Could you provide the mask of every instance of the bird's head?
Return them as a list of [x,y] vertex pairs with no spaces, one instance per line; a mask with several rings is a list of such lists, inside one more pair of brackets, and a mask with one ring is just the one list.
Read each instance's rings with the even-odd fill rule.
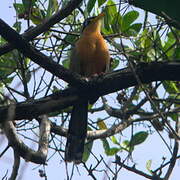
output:
[[100,32],[101,28],[102,20],[105,15],[104,13],[101,13],[97,16],[88,18],[84,21],[83,26],[82,33],[87,32],[96,32],[96,31]]

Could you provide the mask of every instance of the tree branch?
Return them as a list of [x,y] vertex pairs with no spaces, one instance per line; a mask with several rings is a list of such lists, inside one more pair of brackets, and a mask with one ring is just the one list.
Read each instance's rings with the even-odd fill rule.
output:
[[[22,34],[23,38],[24,38],[28,41],[32,40],[34,38],[42,33],[46,31],[55,24],[62,20],[66,17],[71,14],[74,9],[77,8],[82,1],[83,0],[71,0],[64,8],[60,10],[51,17],[50,18],[45,20],[44,22],[33,28]],[[0,56],[14,49],[14,46],[12,44],[8,43],[0,47]]]
[[12,121],[14,118],[15,106],[13,105],[12,104],[9,108],[8,113],[8,119],[3,124],[4,131],[7,138],[10,146],[14,149],[14,151],[18,153],[19,156],[23,157],[26,161],[30,161],[39,164],[45,164],[46,159],[48,150],[48,139],[50,132],[50,122],[47,117],[48,116],[41,116],[40,131],[39,146],[38,151],[35,151],[30,148],[26,145],[24,144],[22,140],[20,140],[16,132],[16,130]]
[[39,138],[39,150],[38,148],[39,153],[41,153],[44,157],[46,159],[48,152],[49,138],[51,126],[51,124],[47,116],[48,115],[42,115],[38,118],[42,121],[40,123]]
[[72,85],[78,86],[77,85],[81,86],[86,83],[82,80],[81,81],[81,76],[77,74],[71,72],[67,69],[60,65],[55,62],[49,57],[40,52],[31,45],[29,44],[27,40],[26,40],[21,36],[13,29],[1,19],[0,20],[0,32],[1,36],[9,42],[22,53],[36,63],[48,71]]
[[[77,102],[79,98],[83,98],[87,100],[99,97],[107,94],[115,92],[122,89],[134,86],[138,84],[136,79],[131,71],[127,67],[126,69],[120,70],[105,74],[103,77],[94,78],[88,82],[84,87],[80,88],[76,88],[72,87],[59,92],[57,92],[49,96],[28,102],[29,101],[22,102],[16,104],[15,117],[16,120],[25,119],[29,119],[38,117],[39,115],[46,114],[52,112],[58,111],[72,105]],[[171,62],[169,63],[165,62],[143,63],[136,67],[135,71],[141,80],[142,83],[149,83],[154,81],[171,80],[176,81],[180,81],[180,63],[176,62]],[[7,114],[9,106],[0,107],[0,117],[1,115],[0,123],[4,121],[7,117]]]
[[166,180],[168,180],[172,172],[175,165],[178,152],[179,146],[179,144],[177,140],[175,140],[175,143],[172,156],[170,162],[170,164],[166,173],[163,179]]
[[[152,121],[154,119],[159,117],[159,114],[154,114],[156,115],[150,114],[144,117],[133,120],[129,119],[126,119],[126,121],[122,121],[119,123],[110,127],[110,128],[102,130],[92,130],[87,132],[87,139],[92,140],[100,139],[102,138],[106,138],[116,134],[123,131],[123,130],[129,126],[134,122],[148,121]],[[51,132],[56,133],[54,134],[66,137],[68,129],[65,128],[61,126],[56,125],[56,123],[51,122]],[[171,114],[169,113],[174,113],[174,111],[170,112],[165,112],[164,115]],[[123,116],[127,116],[126,114]]]
[[130,167],[126,165],[122,162],[121,163],[120,157],[116,156],[116,159],[114,163],[115,163],[124,168],[127,170],[128,170],[142,176],[148,179],[152,179],[152,176],[149,175],[139,170],[134,167]]

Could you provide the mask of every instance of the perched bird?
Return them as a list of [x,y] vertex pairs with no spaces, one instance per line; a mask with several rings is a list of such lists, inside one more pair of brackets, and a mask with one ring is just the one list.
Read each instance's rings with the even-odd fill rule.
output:
[[[70,60],[70,70],[79,74],[84,77],[89,78],[94,75],[97,75],[107,71],[109,67],[110,61],[110,57],[108,47],[101,33],[102,18],[104,17],[104,13],[102,13],[97,16],[86,19],[83,25],[82,33],[79,39],[75,44],[75,47],[72,52]],[[65,152],[65,161],[71,162],[72,161],[77,164],[81,162],[84,150],[84,146],[87,132],[88,105],[88,100],[81,100],[75,104],[74,104],[70,119],[68,132],[66,145]]]

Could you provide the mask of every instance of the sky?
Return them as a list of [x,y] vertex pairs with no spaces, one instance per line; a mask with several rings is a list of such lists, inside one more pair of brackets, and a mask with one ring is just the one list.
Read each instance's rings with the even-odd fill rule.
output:
[[[148,138],[143,145],[137,146],[132,156],[135,157],[135,161],[137,161],[140,163],[136,166],[144,170],[146,166],[146,161],[153,159],[152,167],[156,167],[157,163],[161,161],[161,157],[167,153],[167,149],[161,141],[159,141],[159,137],[156,133]],[[53,179],[54,180],[66,179],[66,167],[64,162],[61,162],[61,159],[58,154],[48,162],[48,166],[44,168],[46,168],[46,172],[49,180]],[[24,160],[22,160],[20,168],[19,174],[23,175],[23,179],[30,180],[32,179],[41,180],[38,171],[41,167],[35,164],[31,163],[24,162]],[[0,17],[7,23],[12,26],[15,20],[15,12],[12,6],[12,0],[7,0],[2,2],[1,1],[0,12]],[[10,175],[12,169],[13,161],[13,152],[10,148],[4,156],[0,158],[0,180],[4,176],[8,168],[8,175]],[[125,170],[121,170],[119,174],[119,180],[123,179],[134,180],[145,180],[147,179]],[[86,171],[79,165],[80,175],[76,169],[73,180],[91,180],[92,178],[88,176]],[[170,179],[171,180],[179,180],[179,173],[180,161],[178,160]],[[93,148],[96,150],[99,155],[103,154],[104,150],[103,149],[100,141],[95,141]],[[0,154],[6,145],[7,147],[7,142],[4,136],[0,135]],[[101,179],[105,180],[104,177],[104,173],[98,174],[96,179]],[[129,133],[130,129],[123,131],[124,138]],[[104,157],[106,161],[113,161],[113,157]],[[72,164],[68,164],[69,171],[72,167]],[[89,166],[92,162],[92,157],[88,162]],[[20,180],[22,176],[18,175],[18,180]],[[53,152],[49,151],[49,158],[52,153]],[[125,156],[125,154],[118,154],[122,156]],[[32,144],[27,142],[30,147]]]

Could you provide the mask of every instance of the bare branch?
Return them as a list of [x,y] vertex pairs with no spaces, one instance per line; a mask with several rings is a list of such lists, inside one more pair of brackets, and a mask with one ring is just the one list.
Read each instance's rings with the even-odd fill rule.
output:
[[[101,130],[88,131],[87,134],[87,139],[92,140],[104,138],[106,138],[116,134],[122,131],[132,124],[134,122],[147,121],[151,121],[156,118],[160,117],[159,114],[149,114],[149,116],[144,116],[144,117],[132,120],[131,119],[124,121],[121,122],[115,125],[114,125],[107,129]],[[67,135],[67,129],[57,125],[55,123],[51,122],[51,132],[56,133],[54,134],[66,137]],[[169,112],[165,112],[164,115],[171,113]],[[124,116],[126,116],[125,114]]]
[[8,144],[5,149],[0,153],[0,159],[4,154],[10,147]]
[[[128,120],[130,121],[119,122],[121,123],[114,125],[107,129],[103,130],[88,131],[87,134],[87,139],[92,140],[103,138],[109,137],[122,131],[130,125],[131,125],[132,121]],[[51,132],[55,133],[56,135],[65,136],[66,138],[67,134],[67,129],[60,126],[58,126],[54,123],[51,122]]]
[[[83,0],[71,0],[64,8],[60,10],[51,17],[50,18],[45,20],[42,24],[40,24],[34,28],[32,28],[26,32],[22,34],[23,38],[24,38],[29,41],[31,40],[42,33],[46,31],[55,24],[62,20],[66,17],[71,14],[74,9],[77,8],[82,1]],[[0,56],[14,49],[13,45],[9,44],[3,45],[5,46],[0,47]]]
[[177,140],[175,140],[175,143],[172,156],[170,162],[169,167],[163,179],[166,180],[168,180],[172,172],[176,162],[178,152],[179,146],[179,144]]
[[17,177],[20,164],[20,157],[16,151],[14,149],[14,162],[13,169],[11,175],[12,176],[8,179],[11,180],[16,180],[16,176]]
[[[90,99],[96,98],[126,88],[137,85],[137,81],[132,72],[127,69],[122,69],[124,70],[114,71],[115,72],[105,74],[103,77],[98,77],[95,79],[91,80],[83,87],[78,89],[76,88],[69,88],[59,92],[57,92],[51,95],[41,99],[28,102],[16,103],[16,111],[15,118],[16,120],[23,119],[29,119],[38,117],[40,115],[61,110],[62,109],[72,105],[77,102],[79,98]],[[173,62],[171,63],[145,63],[141,64],[136,68],[136,72],[141,79],[141,83],[149,83],[154,81],[171,80],[175,80],[180,81],[180,63]],[[8,106],[3,106],[5,107],[0,107],[0,117],[1,115],[0,123],[7,119],[7,114]]]
[[116,156],[116,159],[114,163],[115,163],[124,168],[127,170],[128,170],[142,176],[148,179],[152,179],[152,176],[149,175],[139,170],[134,167],[130,167],[121,162],[120,157]]
[[[171,163],[171,158],[169,161],[164,164],[163,164],[152,172],[156,172],[155,173],[158,171],[162,171],[160,170],[165,167]],[[176,157],[176,160],[180,158],[180,155]]]

